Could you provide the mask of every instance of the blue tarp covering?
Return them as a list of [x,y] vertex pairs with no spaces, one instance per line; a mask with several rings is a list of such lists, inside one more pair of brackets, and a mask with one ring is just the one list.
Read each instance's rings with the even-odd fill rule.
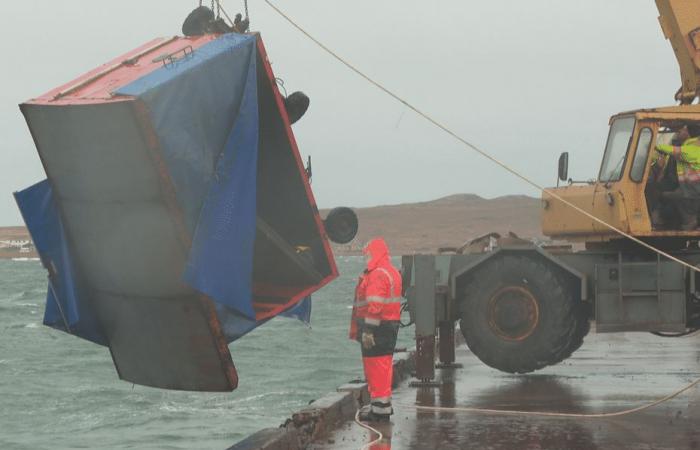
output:
[[[197,49],[194,53],[155,71],[117,90],[116,94],[136,97],[147,105],[153,127],[159,139],[160,151],[174,186],[178,202],[183,211],[185,223],[193,237],[193,243],[183,276],[186,283],[215,300],[222,326],[230,342],[263,323],[255,321],[252,300],[253,247],[256,230],[256,182],[259,126],[256,71],[256,36],[226,34]],[[49,183],[45,181],[15,195],[42,260],[56,263],[57,273],[53,285],[58,301],[49,293],[45,323],[63,329],[61,309],[66,312],[70,331],[94,342],[105,343],[77,288],[76,277],[57,210],[52,200]],[[311,300],[307,298],[285,313],[309,322]]]
[[46,179],[22,191],[15,193],[15,197],[36,248],[49,272],[49,286],[43,324],[71,333],[101,345],[108,345],[76,281],[75,268],[69,251],[60,217],[53,200],[51,187]]
[[118,90],[118,94],[137,97],[148,106],[163,156],[185,215],[185,222],[195,237],[183,279],[190,285],[223,305],[251,319],[255,316],[252,304],[252,271],[256,216],[256,179],[258,140],[258,108],[257,97],[255,36],[227,34],[199,48],[191,55],[158,70]]

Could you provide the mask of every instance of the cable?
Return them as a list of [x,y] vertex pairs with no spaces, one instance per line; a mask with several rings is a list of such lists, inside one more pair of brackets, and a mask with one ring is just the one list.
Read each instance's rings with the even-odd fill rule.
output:
[[[402,322],[404,321],[399,320],[399,327],[401,328],[405,328],[410,326],[413,325],[414,321],[409,317],[409,321],[406,323]],[[409,308],[408,300],[401,305],[400,313],[402,314]]]
[[284,96],[285,98],[288,97],[287,91],[285,86],[284,81],[282,78],[276,77],[275,80],[276,84],[284,91]]
[[[694,381],[680,389],[664,397],[652,402],[633,408],[625,410],[605,413],[595,413],[591,414],[531,411],[509,410],[468,407],[446,407],[396,404],[399,406],[420,411],[455,412],[495,415],[528,416],[563,418],[573,418],[596,419],[624,416],[639,412],[653,407],[672,399],[696,386],[700,383],[700,377]],[[362,450],[366,449],[379,442],[383,439],[383,434],[378,430],[360,421],[359,418],[360,410],[358,409],[355,415],[355,422],[360,426],[372,432],[378,434],[378,438],[362,446]]]
[[602,418],[617,417],[636,413],[651,408],[674,398],[686,391],[700,384],[700,377],[694,381],[681,389],[653,402],[629,409],[625,410],[606,413],[585,414],[581,413],[570,413],[548,412],[505,410],[480,408],[458,407],[443,407],[412,405],[401,405],[410,409],[435,411],[481,413],[483,414],[502,415],[538,416],[551,417],[582,418]]
[[359,419],[360,410],[358,409],[355,415],[355,422],[360,426],[372,432],[377,433],[378,437],[369,443],[365,444],[361,447],[362,450],[366,449],[379,442],[383,439],[383,435],[380,431],[361,421]]
[[234,26],[234,22],[230,17],[223,7],[224,6],[221,6],[220,2],[218,3],[220,10],[228,20],[230,25],[231,26],[233,27]]
[[563,198],[554,192],[540,185],[460,136],[428,114],[419,109],[354,66],[310,34],[269,0],[263,0],[266,4],[295,28],[331,56],[361,77],[379,89],[460,142],[531,186],[543,192],[612,231],[668,259],[678,263],[700,274],[700,268],[688,263],[665,252],[623,231],[595,216]]

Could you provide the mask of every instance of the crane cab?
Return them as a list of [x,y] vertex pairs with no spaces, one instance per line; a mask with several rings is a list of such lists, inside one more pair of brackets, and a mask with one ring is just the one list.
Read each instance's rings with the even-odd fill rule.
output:
[[[700,229],[683,230],[678,212],[674,207],[678,184],[673,167],[660,170],[658,145],[671,143],[676,132],[686,125],[700,125],[700,104],[626,112],[613,116],[610,120],[610,128],[597,178],[586,182],[576,182],[569,180],[567,186],[548,189],[543,194],[542,230],[545,235],[553,238],[589,242],[607,241],[618,238],[619,234],[605,225],[585,215],[555,197],[561,198],[620,230],[638,237],[659,238],[700,239]],[[566,178],[568,155],[560,158],[560,179]]]
[[[569,181],[568,186],[549,189],[543,193],[542,233],[552,238],[591,243],[619,239],[620,235],[612,227],[640,238],[654,239],[658,245],[685,243],[690,240],[700,240],[700,229],[693,229],[680,223],[678,207],[672,208],[679,194],[669,175],[660,183],[657,145],[671,143],[674,133],[685,125],[700,125],[700,105],[694,102],[700,95],[700,2],[681,0],[656,0],[661,28],[666,39],[670,41],[679,66],[682,85],[674,97],[681,105],[662,108],[637,110],[618,114],[610,118],[610,129],[598,175],[595,179],[583,183],[567,180],[568,153],[560,158],[559,179]],[[572,205],[587,213],[583,214]]]

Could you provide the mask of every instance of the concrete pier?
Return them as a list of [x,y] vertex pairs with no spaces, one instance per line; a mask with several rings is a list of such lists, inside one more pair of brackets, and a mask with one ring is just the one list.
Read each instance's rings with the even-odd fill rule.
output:
[[[669,339],[642,333],[589,335],[582,348],[562,364],[529,375],[511,375],[499,372],[484,365],[461,344],[457,352],[457,361],[465,366],[461,369],[438,369],[437,375],[440,387],[412,389],[404,379],[394,393],[395,412],[391,423],[379,426],[386,439],[376,449],[447,449],[554,449],[571,450],[594,449],[700,449],[700,388],[696,387],[667,402],[639,413],[613,418],[559,418],[424,411],[415,410],[412,405],[477,407],[516,410],[579,413],[597,413],[618,411],[636,407],[666,396],[700,377],[700,336]],[[354,423],[348,411],[334,414],[304,440],[298,440],[289,447],[232,447],[254,449],[358,449],[376,437]],[[353,393],[344,402],[362,403],[361,394]]]

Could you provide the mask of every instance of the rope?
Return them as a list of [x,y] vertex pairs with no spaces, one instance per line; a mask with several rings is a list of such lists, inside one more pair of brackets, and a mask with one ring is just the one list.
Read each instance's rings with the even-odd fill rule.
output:
[[[663,403],[674,398],[700,384],[700,377],[694,381],[680,389],[664,397],[649,403],[630,409],[605,413],[573,413],[551,412],[508,410],[468,407],[447,407],[398,404],[396,405],[399,406],[420,411],[475,413],[479,414],[496,415],[527,416],[562,418],[576,418],[595,419],[616,417],[628,415],[648,409]],[[383,434],[378,430],[360,421],[359,418],[360,410],[358,409],[355,415],[355,422],[360,426],[379,435],[377,438],[361,447],[362,450],[366,449],[379,442],[383,439]]]
[[402,104],[438,128],[466,146],[531,186],[545,193],[599,224],[624,237],[666,258],[682,265],[696,272],[700,272],[699,268],[667,253],[625,232],[584,210],[522,174],[465,139],[431,116],[413,105],[406,100],[360,70],[310,34],[269,0],[262,0],[272,9],[305,36],[330,55],[349,69],[383,92]]
[[355,415],[355,422],[360,426],[372,432],[377,433],[378,437],[369,443],[365,444],[361,447],[362,450],[366,449],[379,442],[383,439],[383,435],[380,431],[361,421],[359,419],[360,410],[358,409]]
[[635,413],[651,408],[674,398],[692,388],[700,384],[700,378],[682,388],[664,397],[652,402],[630,409],[605,413],[590,413],[592,414],[576,413],[546,412],[530,411],[504,410],[467,407],[446,407],[411,405],[400,405],[410,409],[432,411],[457,412],[479,413],[483,414],[500,415],[536,416],[545,417],[580,418],[606,418],[623,416]]
[[230,25],[230,26],[234,26],[234,22],[230,17],[226,11],[220,3],[219,1],[219,6],[220,10],[228,20]]

